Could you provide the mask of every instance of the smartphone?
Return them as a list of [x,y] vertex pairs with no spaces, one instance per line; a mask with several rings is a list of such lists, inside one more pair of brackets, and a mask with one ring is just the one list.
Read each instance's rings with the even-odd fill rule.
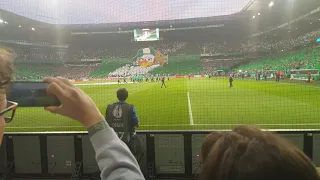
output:
[[7,95],[7,100],[9,101],[13,101],[18,103],[19,107],[40,107],[55,106],[59,106],[62,104],[61,103],[57,97],[52,95],[48,95],[47,92],[47,88],[49,84],[44,82],[11,82],[7,87],[6,93]]

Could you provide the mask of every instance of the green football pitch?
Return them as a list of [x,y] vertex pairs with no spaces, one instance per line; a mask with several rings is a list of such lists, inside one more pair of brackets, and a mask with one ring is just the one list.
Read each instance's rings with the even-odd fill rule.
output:
[[[140,122],[140,126],[137,130],[196,130],[229,129],[238,124],[256,124],[262,128],[271,129],[320,129],[320,86],[304,83],[284,82],[245,80],[239,80],[235,79],[233,88],[229,88],[228,78],[213,78],[209,79],[172,79],[166,82],[168,88],[160,88],[161,82],[149,83],[109,84],[106,82],[84,82],[87,84],[77,84],[82,89],[91,96],[96,103],[104,115],[107,105],[116,101],[116,92],[118,88],[125,87],[129,92],[129,97],[127,102],[135,105]],[[18,108],[13,122],[7,125],[6,132],[33,132],[56,131],[83,131],[84,129],[79,123],[59,115],[49,113],[40,108]]]

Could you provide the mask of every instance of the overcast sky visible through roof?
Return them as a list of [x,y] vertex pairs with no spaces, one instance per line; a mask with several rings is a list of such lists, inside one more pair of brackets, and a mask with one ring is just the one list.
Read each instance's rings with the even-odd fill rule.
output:
[[52,24],[88,24],[109,23],[130,22],[149,21],[166,20],[181,19],[201,17],[207,17],[225,15],[229,15],[238,12],[247,5],[250,0],[0,0],[0,8],[35,20]]

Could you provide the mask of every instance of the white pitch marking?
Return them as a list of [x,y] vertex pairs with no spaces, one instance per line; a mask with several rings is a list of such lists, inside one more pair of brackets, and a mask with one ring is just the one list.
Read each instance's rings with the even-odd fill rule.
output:
[[190,99],[189,92],[187,92],[188,104],[189,113],[190,125],[194,125],[193,118],[192,110],[191,103]]
[[[268,126],[291,126],[289,125],[296,126],[313,126],[320,125],[320,123],[316,123],[302,124],[303,123],[297,124],[254,124],[253,122],[253,125]],[[139,125],[142,127],[162,127],[179,126],[187,126],[192,124],[163,124],[161,125]],[[193,124],[193,126],[229,126],[244,125],[248,125],[246,124]]]

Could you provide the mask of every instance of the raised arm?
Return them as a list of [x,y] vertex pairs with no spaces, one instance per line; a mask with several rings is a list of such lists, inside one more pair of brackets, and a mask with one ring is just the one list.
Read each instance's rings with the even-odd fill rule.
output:
[[62,105],[58,107],[46,107],[45,109],[51,112],[63,115],[78,121],[89,130],[90,139],[96,153],[96,158],[99,168],[101,171],[101,179],[106,180],[127,180],[140,180],[144,179],[136,160],[128,148],[118,137],[113,130],[106,122],[104,117],[100,112],[90,97],[83,92],[83,91],[76,87],[66,79],[62,78],[47,78],[44,80],[50,84],[47,91],[50,94],[56,95],[60,100]]

